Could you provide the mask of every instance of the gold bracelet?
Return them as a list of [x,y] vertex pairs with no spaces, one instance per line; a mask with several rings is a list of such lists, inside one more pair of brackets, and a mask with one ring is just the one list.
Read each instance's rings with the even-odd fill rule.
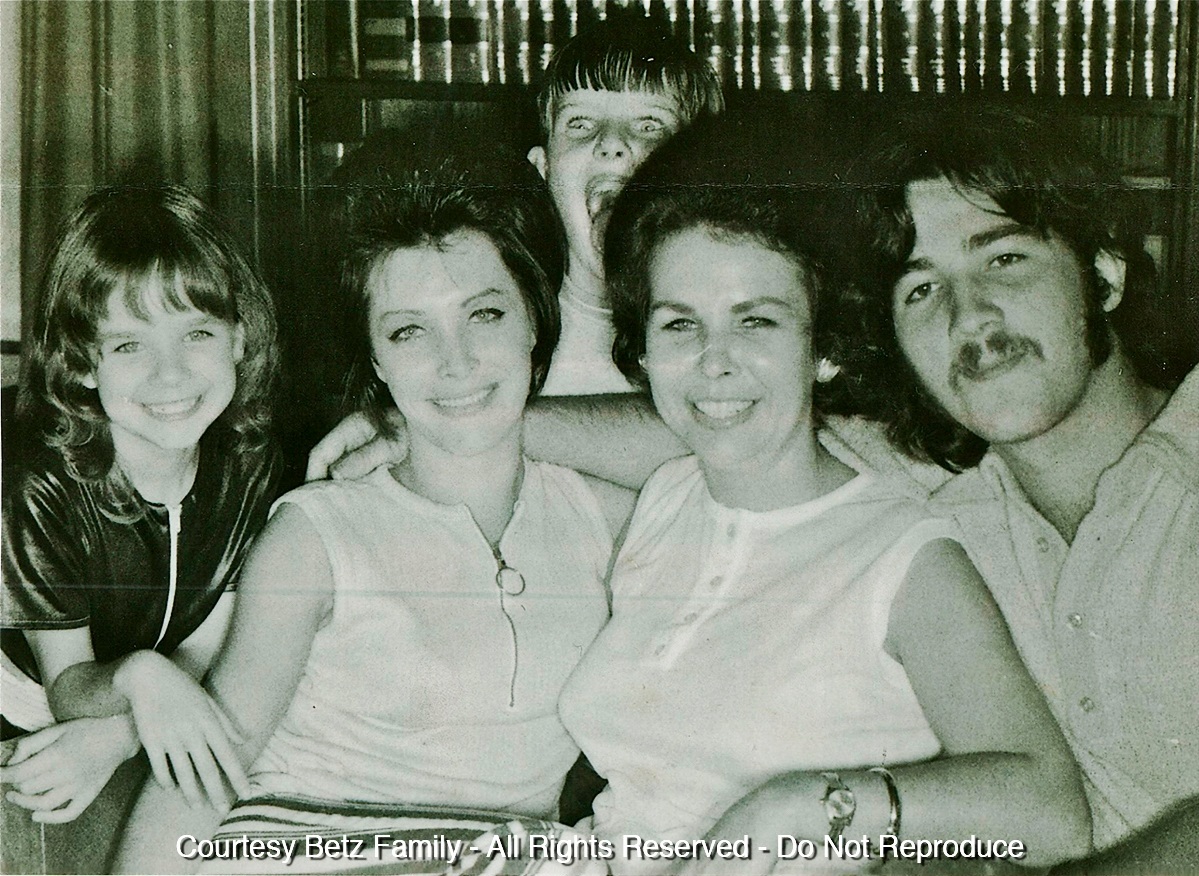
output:
[[883,780],[886,786],[889,800],[890,810],[889,821],[886,831],[882,836],[887,836],[898,838],[901,820],[901,802],[896,782],[891,772],[883,766],[871,768],[869,772],[879,775]]

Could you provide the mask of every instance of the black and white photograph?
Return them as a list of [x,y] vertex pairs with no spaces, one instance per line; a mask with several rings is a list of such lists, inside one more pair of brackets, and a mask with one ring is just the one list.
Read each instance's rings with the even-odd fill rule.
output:
[[0,0],[0,496],[3,505],[0,620],[0,874],[394,874],[398,876],[849,876],[853,874],[1117,876],[1199,874],[1199,0]]

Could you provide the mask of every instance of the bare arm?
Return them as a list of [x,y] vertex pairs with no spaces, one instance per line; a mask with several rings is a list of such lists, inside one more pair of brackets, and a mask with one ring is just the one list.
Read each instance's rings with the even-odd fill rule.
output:
[[140,669],[146,664],[168,659],[195,681],[199,682],[209,667],[226,633],[232,612],[234,594],[226,591],[198,628],[167,658],[148,650],[137,651],[105,664],[95,662],[87,628],[58,631],[30,631],[26,634],[42,671],[52,712],[60,721],[78,717],[96,717],[123,713],[130,709],[128,686],[136,686]]
[[[1028,853],[1021,863],[1040,867],[1085,854],[1090,844],[1090,820],[1077,768],[1047,705],[1018,657],[1001,616],[979,576],[958,544],[939,540],[922,548],[892,606],[887,646],[903,664],[928,721],[943,745],[942,755],[930,762],[892,768],[901,801],[901,839],[963,839],[973,834],[982,839],[1021,840]],[[778,776],[734,805],[719,823],[720,836],[794,834],[819,842],[829,829],[821,799],[827,783],[815,772]],[[864,771],[839,773],[857,799],[857,810],[848,832],[877,836],[885,832],[891,815],[886,785],[880,776]]]
[[689,452],[657,415],[649,398],[641,395],[612,395],[540,398],[525,411],[525,451],[530,457],[568,467],[634,490],[640,489],[652,473],[666,461]]
[[[524,451],[532,458],[561,465],[634,490],[639,489],[658,466],[668,460],[688,452],[657,415],[649,399],[639,395],[612,395],[538,398],[525,409]],[[344,420],[311,451],[306,478],[310,481],[328,477],[358,477],[383,464],[399,461],[407,455],[406,427],[397,410],[392,412],[390,423],[396,435],[392,438],[381,437],[364,414],[353,414]]]
[[[236,750],[242,764],[249,766],[264,747],[291,702],[308,659],[313,639],[332,603],[332,575],[322,543],[303,513],[285,504],[271,520],[257,540],[243,575],[228,642],[219,654],[206,686],[235,724],[243,740]],[[176,854],[175,842],[183,833],[207,839],[218,825],[229,807],[193,806],[176,790],[155,782],[146,784],[129,821],[117,859],[116,872],[177,872],[188,864]]]
[[198,683],[225,633],[233,597],[226,593],[203,623],[170,659],[151,651],[137,651],[104,665],[95,662],[88,628],[27,632],[27,637],[43,674],[51,708],[59,723],[20,739],[0,776],[14,788],[9,800],[32,811],[34,820],[55,824],[72,820],[88,807],[119,766],[144,746],[159,781],[170,785],[177,779],[185,793],[197,803],[202,793],[222,795],[221,770],[238,791],[248,790],[248,783],[231,745],[232,728]]

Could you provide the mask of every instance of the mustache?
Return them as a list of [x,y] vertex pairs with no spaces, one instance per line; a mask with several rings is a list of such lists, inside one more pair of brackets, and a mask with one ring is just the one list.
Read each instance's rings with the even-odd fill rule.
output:
[[952,372],[957,375],[971,379],[977,378],[992,368],[1029,353],[1044,359],[1043,350],[1039,343],[1025,336],[1013,334],[1004,330],[996,330],[980,341],[972,341],[962,345],[955,356],[952,366]]

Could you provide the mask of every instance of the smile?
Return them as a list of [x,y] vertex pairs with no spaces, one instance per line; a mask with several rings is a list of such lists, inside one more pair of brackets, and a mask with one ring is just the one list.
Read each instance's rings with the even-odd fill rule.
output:
[[480,405],[486,401],[495,389],[494,385],[469,395],[454,397],[431,399],[432,403],[438,407],[455,411],[460,411]]
[[705,419],[716,425],[730,425],[739,422],[748,417],[748,411],[755,402],[751,400],[705,400],[693,402],[694,407]]
[[203,398],[203,394],[193,397],[176,401],[153,404],[142,403],[141,407],[153,418],[164,421],[174,421],[187,419],[200,408]]

